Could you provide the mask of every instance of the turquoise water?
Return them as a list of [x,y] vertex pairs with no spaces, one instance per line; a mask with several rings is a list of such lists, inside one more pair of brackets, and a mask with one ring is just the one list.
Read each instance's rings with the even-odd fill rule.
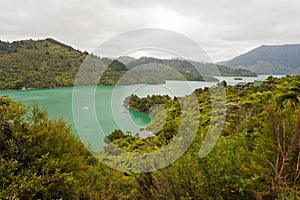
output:
[[[125,97],[133,93],[141,97],[154,94],[167,94],[172,97],[177,96],[184,96],[189,94],[197,88],[209,87],[217,83],[209,83],[193,81],[167,81],[166,84],[156,85],[144,84],[125,86],[109,86],[87,87],[75,88],[75,95],[73,92],[73,87],[50,89],[28,90],[24,91],[18,90],[0,90],[0,95],[7,95],[16,100],[21,100],[25,105],[29,105],[34,102],[45,107],[48,111],[50,118],[62,118],[72,125],[74,134],[80,137],[83,142],[90,145],[95,150],[101,149],[104,145],[103,140],[104,136],[109,134],[116,129],[120,129],[124,132],[129,131],[128,134],[135,135],[139,130],[147,125],[151,120],[147,114],[132,110],[128,110],[122,105]],[[241,81],[234,80],[234,77],[216,77],[221,80],[225,80],[230,84],[234,84]],[[245,81],[264,80],[267,76],[243,78]]]
[[[135,135],[151,121],[150,117],[146,114],[133,110],[127,110],[123,105],[123,99],[133,93],[139,96],[145,96],[155,94],[167,94],[171,96],[183,96],[189,94],[195,89],[201,87],[210,86],[216,83],[191,82],[185,81],[169,81],[165,84],[160,85],[144,84],[125,86],[111,86],[85,87],[76,87],[76,91],[80,90],[80,92],[74,95],[73,92],[73,87],[69,87],[50,89],[26,90],[1,90],[0,95],[8,95],[13,99],[22,101],[26,105],[30,105],[33,103],[37,103],[47,109],[50,118],[62,118],[73,127],[73,133],[81,138],[84,143],[89,145],[96,150],[101,149],[104,145],[103,140],[104,136],[109,134],[116,129],[120,129],[129,134]],[[90,104],[90,99],[94,99],[94,104]],[[73,95],[75,99],[71,99]]]
[[[83,141],[90,144],[94,149],[102,148],[103,144],[103,137],[111,132],[115,129],[119,128],[114,119],[112,112],[110,97],[114,87],[104,86],[99,86],[96,91],[96,111],[98,120],[103,130],[103,133],[93,133],[93,131],[98,124],[89,124],[90,118],[82,118],[85,124],[85,127],[76,127],[73,119],[72,104],[72,96],[73,88],[69,87],[52,89],[26,90],[27,91],[15,90],[1,90],[0,95],[9,95],[9,97],[13,99],[22,101],[26,105],[30,105],[33,103],[38,103],[41,107],[45,107],[47,110],[50,118],[63,118],[68,124],[72,125],[74,135],[78,135],[78,131],[86,131],[89,135],[88,139],[83,136]],[[120,106],[114,108],[115,112],[119,112],[123,115],[129,115],[129,119],[134,122],[134,125],[126,129],[134,133],[133,134],[139,131],[139,129],[145,126],[149,123],[151,119],[147,114],[139,112],[132,110],[127,110],[125,114],[125,109],[122,105],[122,102],[120,102]],[[101,141],[95,141],[93,138],[95,134],[101,135]],[[87,110],[85,106],[83,109],[89,111],[91,108]],[[80,133],[80,138],[82,135]]]

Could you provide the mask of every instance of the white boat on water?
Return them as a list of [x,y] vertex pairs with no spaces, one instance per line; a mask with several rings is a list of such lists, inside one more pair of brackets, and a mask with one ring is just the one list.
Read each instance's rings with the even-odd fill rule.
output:
[[126,109],[124,109],[123,112],[126,113],[129,111]]

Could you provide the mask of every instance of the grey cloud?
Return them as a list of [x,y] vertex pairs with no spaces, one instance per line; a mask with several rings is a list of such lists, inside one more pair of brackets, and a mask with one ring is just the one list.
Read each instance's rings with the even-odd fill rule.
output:
[[46,1],[32,0],[0,0],[0,40],[12,40],[30,38],[36,39],[47,37],[53,37],[79,49],[91,51],[100,44],[117,34],[134,29],[148,27],[169,29],[186,35],[203,46],[211,58],[215,61],[228,59],[262,44],[274,44],[299,43],[300,29],[300,1],[290,0],[254,0],[250,1],[228,0],[191,0],[187,1],[173,0],[154,0],[150,1],[128,0],[91,0],[87,1],[71,0],[50,0]]

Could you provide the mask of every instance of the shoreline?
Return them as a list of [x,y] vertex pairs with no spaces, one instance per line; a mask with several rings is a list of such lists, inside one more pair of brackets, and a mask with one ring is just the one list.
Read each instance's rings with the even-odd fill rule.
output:
[[[55,89],[71,87],[81,87],[96,86],[94,85],[85,85],[81,86],[73,85],[65,85],[67,86],[53,87],[43,87],[39,88],[29,87],[28,88],[24,87],[18,89],[16,88],[12,88],[0,89],[4,91],[7,90],[24,91],[36,90],[51,89]],[[287,75],[259,75],[257,76],[240,76],[238,77],[247,78],[258,78],[260,76],[264,76],[269,77],[267,76],[279,77],[283,77]],[[218,78],[225,77],[223,78],[228,78],[233,77],[231,78],[235,78],[238,76],[216,76],[214,77],[220,81]],[[205,81],[200,81],[190,80],[186,80],[184,81],[199,82],[207,82]],[[115,87],[116,85],[97,85],[98,86],[104,86]],[[127,85],[118,85],[116,86],[125,86],[136,85],[134,84],[131,84]],[[165,80],[168,81],[179,81],[177,80]],[[218,82],[216,81],[210,81],[216,83]],[[154,84],[148,83],[149,85],[153,85]],[[159,83],[158,85],[160,85]]]

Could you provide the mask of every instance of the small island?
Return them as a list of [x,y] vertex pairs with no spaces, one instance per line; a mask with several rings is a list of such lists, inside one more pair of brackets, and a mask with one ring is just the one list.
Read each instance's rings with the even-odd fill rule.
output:
[[240,77],[236,77],[236,78],[233,79],[235,80],[244,80]]

